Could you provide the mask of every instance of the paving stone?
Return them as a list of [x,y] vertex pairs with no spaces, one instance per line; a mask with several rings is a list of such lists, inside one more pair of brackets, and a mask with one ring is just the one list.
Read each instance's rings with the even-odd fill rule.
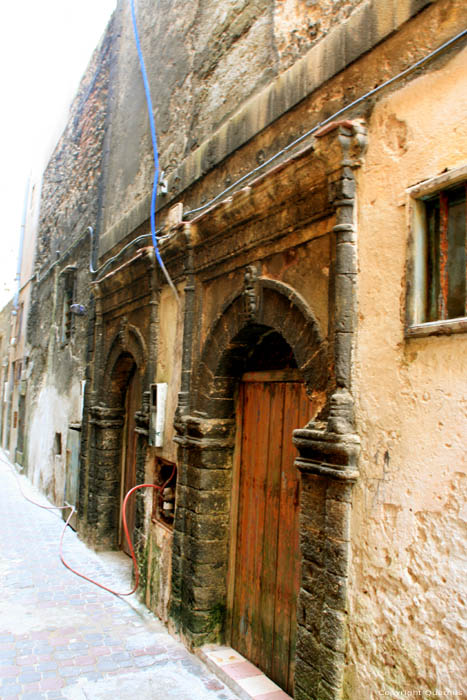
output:
[[2,685],[2,693],[1,697],[4,698],[10,698],[19,694],[22,690],[20,685],[14,684],[14,685],[3,687]]
[[34,671],[29,671],[25,673],[21,673],[18,677],[19,682],[23,684],[24,684],[41,680],[41,674]]
[[[41,510],[24,500],[20,493],[13,473],[5,464],[5,455],[0,450],[0,550],[2,554],[2,569],[0,579],[0,698],[7,700],[73,700],[77,698],[132,700],[153,700],[155,687],[164,693],[164,698],[182,700],[234,700],[236,696],[228,689],[204,666],[167,632],[163,625],[134,597],[124,600],[110,594],[75,576],[62,566],[58,557],[58,545],[63,525],[62,519],[52,512]],[[64,555],[75,568],[119,590],[129,589],[130,575],[125,579],[120,562],[117,573],[106,571],[98,555],[87,548],[69,529],[64,539]],[[20,480],[27,494],[43,503],[43,496],[33,494],[32,488],[22,476]],[[122,554],[122,562],[130,561]]]

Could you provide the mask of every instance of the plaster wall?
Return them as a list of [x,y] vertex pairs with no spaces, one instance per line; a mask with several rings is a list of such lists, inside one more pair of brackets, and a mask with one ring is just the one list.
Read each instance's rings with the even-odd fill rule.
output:
[[180,385],[183,338],[183,293],[181,285],[178,290],[181,301],[179,306],[171,289],[166,287],[161,292],[160,301],[159,325],[156,376],[154,381],[168,383],[168,394],[167,398],[163,447],[156,450],[159,455],[170,461],[176,461],[176,445],[173,441],[174,433],[174,419]]
[[[29,445],[28,460],[29,472],[32,482],[56,504],[62,505],[64,497],[66,444],[68,429],[70,422],[77,423],[81,421],[81,384],[75,379],[65,397],[53,384],[44,384],[40,391],[32,412],[29,430]],[[60,433],[62,446],[61,454],[57,454],[55,447],[55,433]]]
[[0,407],[0,446],[8,450],[7,436],[9,405],[8,401],[9,397],[8,385],[10,373],[9,359],[10,351],[10,340],[12,332],[11,321],[12,317],[13,299],[0,310],[0,360],[1,364],[0,369],[1,388]]
[[371,700],[398,692],[452,692],[463,698],[465,643],[465,534],[467,514],[465,503],[466,467],[465,463],[467,336],[459,335],[404,339],[406,275],[410,221],[407,188],[466,163],[467,143],[467,49],[444,57],[428,71],[377,103],[369,121],[369,146],[358,180],[359,316],[353,380],[357,404],[357,426],[362,442],[360,477],[354,491],[350,609],[349,613],[350,655],[347,670],[347,697]]

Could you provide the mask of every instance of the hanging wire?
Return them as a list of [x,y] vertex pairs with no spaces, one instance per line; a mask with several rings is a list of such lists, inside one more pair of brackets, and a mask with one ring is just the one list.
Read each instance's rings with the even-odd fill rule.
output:
[[150,89],[139,37],[137,26],[134,0],[130,0],[131,11],[134,34],[144,88],[146,97],[153,150],[154,162],[154,177],[151,200],[150,217],[151,235],[156,257],[169,285],[173,292],[178,303],[181,301],[175,286],[165,266],[160,254],[158,246],[155,224],[155,213],[158,181],[159,177],[159,163],[156,131]]
[[[431,60],[463,38],[467,36],[467,29],[457,34],[427,55],[410,66],[340,109],[274,154],[270,158],[251,170],[203,205],[184,212],[184,218],[205,210],[271,163],[326,125],[333,121],[352,108],[360,104],[369,98],[395,82],[407,76]],[[136,243],[151,236],[156,239],[157,247],[157,234],[161,234],[162,228],[153,233],[153,222],[151,221],[152,234],[146,234],[133,240],[94,272],[100,272],[122,255],[123,252]],[[149,110],[150,122],[154,123],[151,106]],[[158,161],[157,162],[157,169],[154,185],[157,187]],[[159,255],[158,259],[163,271],[165,269]],[[159,240],[164,240],[171,235],[159,237]],[[151,202],[151,214],[156,211]],[[170,279],[169,285],[174,289]],[[156,255],[158,255],[158,248],[156,247]],[[140,44],[138,38],[136,46]],[[131,0],[132,7],[133,11],[133,0]],[[155,143],[155,131],[153,144]],[[153,197],[154,205],[156,199]],[[147,76],[145,82],[147,85]]]
[[467,29],[461,32],[424,57],[407,68],[343,107],[277,152],[268,159],[250,171],[207,202],[199,207],[190,210],[184,213],[184,217],[203,211],[256,173],[262,170],[268,165],[323,127],[331,122],[352,108],[360,104],[367,99],[381,90],[411,73],[467,35]]

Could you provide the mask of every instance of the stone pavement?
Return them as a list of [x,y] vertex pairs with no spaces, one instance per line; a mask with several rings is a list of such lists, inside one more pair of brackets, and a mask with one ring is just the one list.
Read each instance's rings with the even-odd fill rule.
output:
[[[132,700],[233,700],[237,697],[175,639],[169,635],[165,628],[135,597],[119,598],[79,578],[63,567],[58,556],[59,539],[64,523],[55,511],[45,511],[27,502],[20,493],[16,478],[7,464],[5,453],[0,454],[0,700],[124,700],[128,698]],[[129,558],[119,552],[105,557],[90,551],[68,527],[65,537],[64,554],[69,564],[100,582],[123,591],[130,590]],[[38,501],[46,503],[23,476],[18,479],[26,494]]]

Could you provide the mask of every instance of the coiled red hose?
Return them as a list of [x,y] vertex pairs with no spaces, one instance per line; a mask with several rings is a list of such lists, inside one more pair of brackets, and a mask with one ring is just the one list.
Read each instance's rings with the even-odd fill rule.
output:
[[140,573],[133,546],[128,528],[126,514],[126,509],[128,500],[133,493],[142,488],[152,488],[161,492],[171,480],[175,472],[175,464],[168,479],[161,486],[154,484],[143,484],[137,485],[130,489],[125,496],[122,507],[122,519],[124,532],[132,560],[135,574],[135,582],[131,591],[123,593],[114,590],[76,570],[68,564],[63,555],[63,542],[65,533],[73,515],[76,511],[75,507],[69,504],[62,506],[46,506],[26,496],[17,477],[17,473],[9,462],[0,457],[1,461],[8,465],[13,472],[17,482],[20,491],[25,500],[45,510],[64,510],[70,507],[70,511],[61,534],[59,546],[59,556],[62,563],[66,568],[76,575],[93,584],[119,597],[124,597],[129,596],[136,592],[139,585]]

